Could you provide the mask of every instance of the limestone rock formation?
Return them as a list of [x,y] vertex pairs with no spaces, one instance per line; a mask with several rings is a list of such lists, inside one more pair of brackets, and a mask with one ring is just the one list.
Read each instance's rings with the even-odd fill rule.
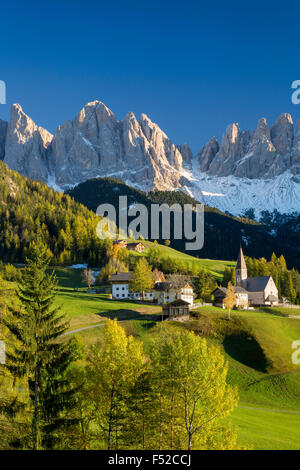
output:
[[257,126],[251,137],[250,141],[244,156],[243,155],[234,173],[237,176],[251,178],[259,178],[264,175],[265,176],[270,173],[270,168],[273,164],[276,154],[276,150],[271,140],[269,127],[265,118],[261,118],[258,122]]
[[188,165],[191,165],[192,161],[193,155],[191,148],[187,145],[187,143],[182,144],[184,145],[180,145],[176,146],[182,156],[183,162]]
[[47,149],[52,139],[52,135],[46,130],[36,125],[23,111],[20,105],[16,104],[11,106],[10,119],[7,130],[5,148],[5,152],[4,161],[11,169],[16,170],[31,178],[39,180],[46,180],[48,175],[47,154]]
[[154,182],[157,187],[167,188],[170,183],[179,186],[180,175],[173,171],[182,169],[182,156],[175,146],[154,122],[142,113],[139,123],[133,113],[128,113],[123,121],[117,121],[113,113],[102,102],[96,101],[87,104],[80,112],[73,121],[68,121],[58,128],[54,135],[49,155],[50,166],[58,184],[63,187],[77,183],[96,176],[114,176],[119,177],[134,184],[143,183],[148,183],[150,188]]
[[232,124],[227,127],[219,150],[217,141],[213,138],[202,148],[198,154],[200,171],[207,173],[214,176],[227,176],[231,175],[243,178],[255,179],[266,178],[272,178],[282,174],[289,169],[295,175],[300,173],[299,157],[300,153],[300,124],[298,123],[295,138],[292,117],[288,114],[281,114],[270,130],[265,117],[259,120],[256,128],[251,136],[248,132],[242,132],[239,128],[238,124]]
[[245,153],[249,140],[249,132],[243,132],[239,129],[239,125],[235,123],[227,126],[225,134],[223,135],[222,142],[220,148],[215,157],[212,161],[209,167],[208,172],[211,174],[219,176],[227,176],[233,173],[235,169],[237,163],[240,159],[244,157]]
[[200,170],[204,172],[208,171],[210,165],[212,161],[216,155],[219,150],[219,145],[217,139],[213,136],[210,141],[201,149],[197,155],[197,157],[199,161],[200,166]]
[[291,172],[295,175],[300,175],[300,118],[297,122],[296,130],[296,134],[293,141],[293,146],[291,154]]

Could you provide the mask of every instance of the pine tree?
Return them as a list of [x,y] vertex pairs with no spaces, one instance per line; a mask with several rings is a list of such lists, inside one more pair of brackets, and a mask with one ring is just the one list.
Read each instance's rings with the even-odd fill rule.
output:
[[40,242],[31,246],[31,257],[27,259],[28,265],[17,288],[17,297],[21,308],[12,308],[9,317],[5,321],[5,325],[18,341],[12,351],[7,354],[7,367],[14,377],[25,377],[28,385],[29,395],[29,407],[32,413],[30,435],[26,437],[30,447],[36,450],[44,448],[51,448],[55,446],[56,430],[69,423],[63,413],[74,405],[74,391],[70,388],[64,376],[67,369],[76,356],[76,345],[74,341],[64,342],[57,341],[66,330],[68,326],[58,308],[53,308],[56,284],[54,274],[45,274],[49,263],[49,254],[47,248]]
[[222,281],[222,286],[226,287],[228,284],[228,282],[231,282],[234,286],[236,282],[236,272],[235,268],[227,267],[226,266],[224,273]]

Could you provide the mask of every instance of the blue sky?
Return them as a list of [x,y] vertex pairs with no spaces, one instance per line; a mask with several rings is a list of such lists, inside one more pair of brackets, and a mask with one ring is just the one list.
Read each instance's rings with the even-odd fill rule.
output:
[[300,5],[295,2],[253,1],[247,3],[239,1],[215,2],[152,0],[148,2],[126,1],[55,0],[21,2],[17,0],[1,5],[0,52],[0,79],[7,83],[7,105],[0,105],[0,118],[8,120],[10,104],[18,101],[25,111],[40,125],[53,132],[58,125],[67,119],[72,119],[84,104],[95,99],[103,101],[115,114],[121,120],[129,110],[138,116],[143,112],[159,125],[175,143],[189,143],[195,152],[214,134],[219,139],[229,122],[238,122],[243,129],[253,129],[259,117],[266,117],[271,124],[281,112],[290,112],[295,122],[300,116],[300,105],[296,106],[291,103],[291,82],[300,78],[300,46],[299,23]]

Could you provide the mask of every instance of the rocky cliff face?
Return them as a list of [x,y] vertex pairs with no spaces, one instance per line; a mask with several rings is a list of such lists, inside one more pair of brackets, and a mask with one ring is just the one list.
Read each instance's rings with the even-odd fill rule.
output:
[[242,132],[239,128],[238,124],[232,124],[228,126],[222,140],[220,148],[214,138],[203,147],[198,154],[199,164],[200,170],[215,176],[226,176],[233,175],[238,177],[254,179],[259,178],[270,178],[278,176],[288,170],[295,174],[299,174],[299,164],[300,124],[298,123],[296,135],[294,137],[294,130],[292,118],[289,114],[281,114],[270,130],[265,117],[259,120],[257,126],[251,136],[249,132]]
[[197,155],[198,160],[199,158],[201,172],[207,172],[213,159],[214,159],[219,150],[219,145],[215,137],[213,137],[200,151]]
[[[267,182],[271,179],[274,183],[269,191],[272,196],[265,195],[261,207],[268,208],[271,196],[274,200],[274,207],[278,207],[278,195],[285,186],[284,199],[291,198],[289,205],[296,208],[299,204],[298,191],[300,179],[300,119],[295,132],[290,114],[282,114],[270,129],[265,118],[259,120],[256,128],[252,134],[242,131],[237,123],[230,124],[227,128],[220,144],[214,136],[194,158],[187,144],[175,146],[163,131],[143,113],[138,121],[133,113],[128,113],[122,121],[118,121],[111,110],[97,100],[86,105],[73,120],[67,121],[58,127],[54,136],[34,123],[17,104],[12,106],[9,123],[0,120],[0,157],[11,168],[31,178],[51,183],[63,189],[70,187],[94,177],[113,176],[145,190],[156,188],[162,190],[183,189],[199,198],[206,197],[205,202],[232,212],[231,202],[232,198],[243,200],[243,208],[256,206],[257,187],[255,181]],[[238,191],[243,182],[247,191]],[[250,179],[255,183],[252,190],[248,183]]]
[[296,132],[296,134],[293,141],[293,145],[291,155],[291,170],[294,175],[300,175],[300,118],[297,123]]
[[5,152],[4,161],[10,168],[34,179],[43,180],[47,180],[48,170],[46,151],[52,139],[52,135],[46,130],[36,125],[23,111],[20,105],[16,104],[11,106],[10,119],[7,129],[5,145]]
[[182,156],[183,162],[189,166],[191,165],[193,157],[193,154],[191,148],[185,143],[186,144],[176,146],[177,150],[178,149]]
[[5,152],[4,161],[11,168],[34,179],[46,181],[51,177],[62,188],[68,187],[97,176],[115,176],[135,184],[162,189],[180,187],[180,183],[183,157],[180,152],[156,124],[143,114],[139,122],[133,113],[128,113],[123,121],[117,121],[113,113],[102,103],[97,100],[86,105],[72,121],[67,121],[56,129],[54,137],[44,129],[39,127],[24,113],[19,105],[12,105],[10,120],[6,133],[5,124],[0,125],[0,156],[2,147],[1,142],[5,139]]

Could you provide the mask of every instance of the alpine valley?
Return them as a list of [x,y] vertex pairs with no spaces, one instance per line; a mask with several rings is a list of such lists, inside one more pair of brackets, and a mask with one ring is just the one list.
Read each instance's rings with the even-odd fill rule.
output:
[[66,190],[90,179],[100,177],[112,177],[117,178],[132,186],[147,192],[154,189],[165,191],[181,190],[206,205],[237,215],[253,207],[257,216],[264,210],[286,213],[299,212],[300,204],[300,119],[295,128],[290,114],[282,114],[270,128],[264,118],[260,119],[254,132],[242,131],[237,123],[228,125],[220,143],[213,137],[195,156],[187,144],[175,145],[159,127],[143,113],[138,121],[133,113],[128,113],[122,121],[118,121],[112,111],[101,102],[95,101],[85,105],[75,118],[60,125],[53,135],[33,122],[23,111],[19,104],[12,105],[9,122],[0,120],[0,158],[12,169],[30,178],[44,182],[56,189]]

